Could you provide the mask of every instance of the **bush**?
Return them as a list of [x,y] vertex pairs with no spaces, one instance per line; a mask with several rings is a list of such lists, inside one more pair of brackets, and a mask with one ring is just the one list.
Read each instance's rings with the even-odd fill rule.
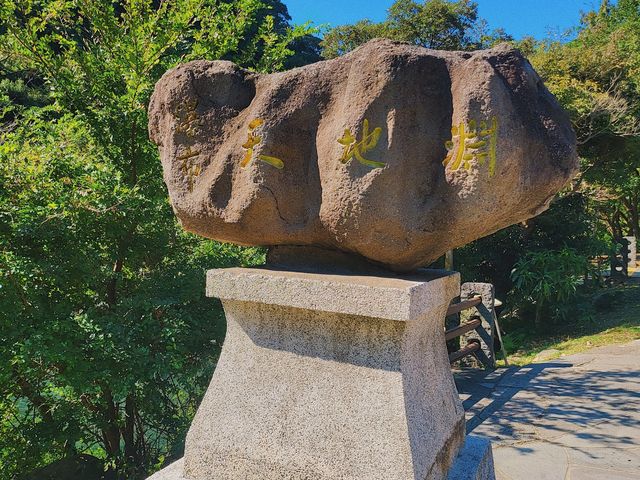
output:
[[177,223],[167,198],[157,148],[148,139],[146,110],[154,84],[167,69],[187,60],[224,58],[259,71],[279,70],[293,53],[288,46],[311,32],[305,27],[288,28],[286,7],[277,0],[144,0],[100,1],[19,0],[0,3],[0,50],[4,62],[0,74],[0,353],[0,478],[10,478],[85,453],[101,460],[110,478],[142,479],[165,462],[180,455],[188,425],[211,376],[225,329],[220,303],[204,297],[204,269],[221,266],[251,264],[262,261],[263,252],[210,242],[185,233]]
[[607,253],[609,239],[594,211],[592,201],[585,194],[570,192],[558,197],[544,213],[524,223],[511,226],[456,250],[455,255],[456,266],[465,280],[482,281],[494,284],[498,298],[505,298],[513,288],[512,271],[519,260],[529,251],[557,251],[568,248],[590,258]]
[[522,311],[526,311],[528,306],[533,307],[534,321],[537,329],[544,325],[544,319],[548,318],[553,322],[564,320],[578,297],[578,287],[591,268],[588,258],[569,248],[563,248],[560,252],[545,250],[526,253],[517,263],[512,273],[513,289],[510,293],[512,307],[518,308]]
[[609,290],[602,292],[598,293],[593,297],[592,302],[594,307],[599,311],[606,311],[612,309],[616,304],[620,302],[623,296],[623,292],[619,290]]

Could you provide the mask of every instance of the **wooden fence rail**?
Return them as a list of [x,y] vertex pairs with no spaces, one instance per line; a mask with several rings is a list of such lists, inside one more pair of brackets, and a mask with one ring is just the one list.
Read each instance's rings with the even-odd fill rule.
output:
[[493,285],[484,283],[469,283],[462,284],[461,290],[460,301],[450,305],[447,311],[447,317],[457,316],[464,311],[474,309],[478,312],[464,323],[459,325],[459,318],[456,320],[458,324],[445,331],[445,340],[449,341],[458,337],[462,337],[465,344],[461,345],[459,349],[449,353],[449,360],[452,364],[468,356],[472,355],[487,368],[495,368],[494,338],[499,336],[495,311],[496,302]]
[[481,296],[476,296],[471,299],[459,302],[460,303],[450,305],[447,311],[447,316],[453,315],[465,310],[472,308],[483,302]]

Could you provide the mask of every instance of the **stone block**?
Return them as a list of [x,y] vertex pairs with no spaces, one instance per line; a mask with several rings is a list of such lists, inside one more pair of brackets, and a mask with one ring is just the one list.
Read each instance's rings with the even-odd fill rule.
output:
[[[495,295],[495,288],[491,283],[467,282],[462,284],[461,288],[460,301],[468,300],[478,295],[482,297],[482,302],[473,309],[463,312],[463,317],[466,322],[473,317],[480,317],[485,334],[481,335],[474,330],[471,331],[461,337],[461,345],[466,345],[470,339],[475,339],[480,340],[482,349],[489,362],[489,367],[494,368],[496,359],[494,347],[494,339],[497,335],[496,330]],[[480,363],[477,367],[483,367]]]
[[479,437],[470,435],[466,437],[465,442],[448,474],[447,480],[495,480],[495,475],[491,444],[489,440]]
[[151,478],[155,480],[294,479],[374,479],[403,480],[445,479],[464,442],[464,413],[450,371],[444,339],[443,320],[450,300],[459,293],[459,274],[450,272],[425,270],[413,275],[372,275],[336,273],[332,271],[296,271],[260,268],[211,270],[207,276],[207,295],[221,298],[228,321],[227,337],[213,379],[188,433],[183,463],[176,463]]

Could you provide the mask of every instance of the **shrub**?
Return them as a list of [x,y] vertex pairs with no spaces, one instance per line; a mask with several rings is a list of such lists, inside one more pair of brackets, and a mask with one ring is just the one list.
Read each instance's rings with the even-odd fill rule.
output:
[[541,328],[544,323],[544,318],[548,318],[553,322],[564,320],[572,303],[577,300],[578,287],[591,267],[587,258],[568,248],[564,248],[559,251],[546,250],[530,252],[521,257],[516,264],[512,272],[513,288],[510,294],[512,305],[526,312],[528,304],[533,307],[536,328]]

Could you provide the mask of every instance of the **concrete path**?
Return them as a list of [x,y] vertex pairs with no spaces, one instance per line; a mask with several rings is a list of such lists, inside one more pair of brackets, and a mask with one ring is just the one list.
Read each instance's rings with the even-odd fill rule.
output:
[[617,480],[640,479],[640,340],[625,345],[597,348],[585,353],[564,357],[556,361],[498,370],[488,374],[481,371],[462,371],[455,374],[457,384],[467,415],[467,431],[492,440],[497,480]]

